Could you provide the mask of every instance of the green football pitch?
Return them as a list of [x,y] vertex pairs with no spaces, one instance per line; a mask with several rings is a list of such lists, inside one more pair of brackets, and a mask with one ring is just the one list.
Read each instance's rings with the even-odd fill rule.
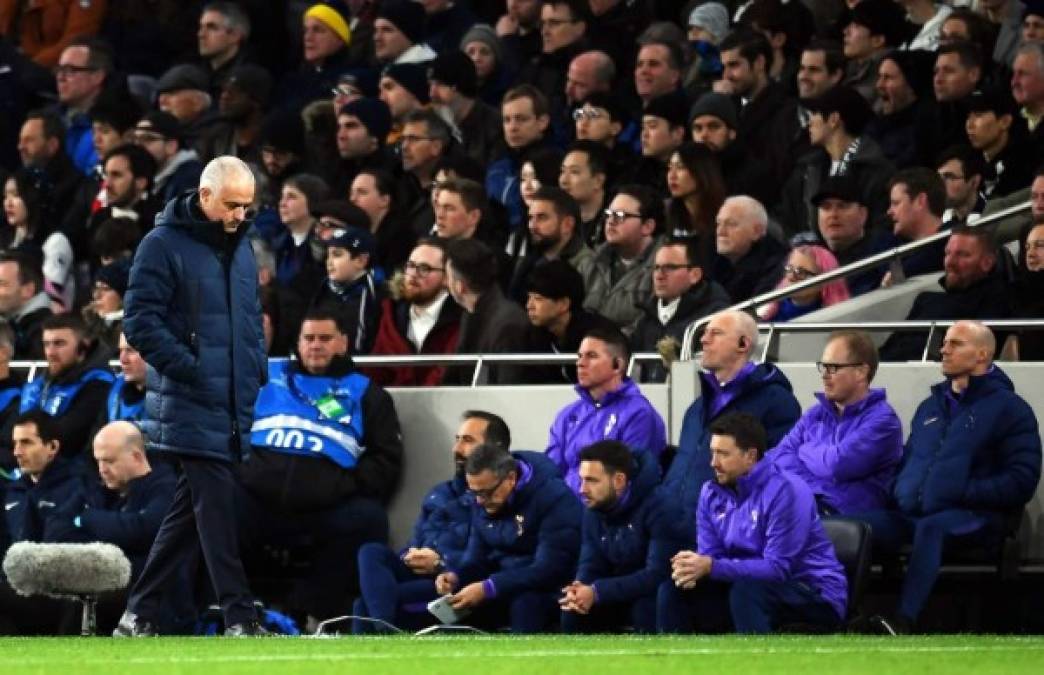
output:
[[527,638],[493,637],[273,638],[237,639],[209,638],[163,638],[124,640],[105,638],[0,638],[0,673],[105,673],[190,673],[194,675],[326,673],[406,673],[416,675],[447,673],[486,675],[566,673],[570,675],[624,673],[631,675],[665,675],[702,672],[720,674],[784,673],[806,675],[821,673],[869,673],[880,675],[899,673],[1044,673],[1044,638],[977,636],[968,635],[897,638],[836,636],[826,637],[637,637],[617,636],[572,638],[557,636]]

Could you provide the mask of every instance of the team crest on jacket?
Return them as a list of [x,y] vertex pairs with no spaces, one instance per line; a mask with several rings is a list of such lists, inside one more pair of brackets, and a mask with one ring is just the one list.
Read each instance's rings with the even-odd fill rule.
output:
[[608,437],[615,425],[617,421],[617,416],[614,412],[609,417],[603,432],[603,437]]
[[522,537],[524,533],[524,526],[525,528],[524,519],[524,515],[519,514],[515,516],[517,536]]
[[758,521],[758,517],[759,515],[758,510],[754,509],[752,510],[751,511],[751,519],[753,524],[756,525]]

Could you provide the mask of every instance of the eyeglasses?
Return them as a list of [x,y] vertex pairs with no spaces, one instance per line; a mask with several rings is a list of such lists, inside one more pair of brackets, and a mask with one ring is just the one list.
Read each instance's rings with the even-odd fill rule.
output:
[[607,113],[597,109],[590,109],[581,108],[574,110],[572,116],[575,121],[580,121],[586,118],[587,119],[593,121],[600,119],[604,117],[608,117]]
[[828,363],[819,361],[815,364],[820,374],[836,375],[841,369],[851,367],[857,367],[865,364],[861,362],[849,363]]
[[1025,243],[1026,250],[1044,250],[1044,240],[1027,240],[1026,245]]
[[817,272],[800,267],[791,265],[787,265],[782,269],[787,276],[790,276],[800,280],[804,280],[816,276]]
[[607,207],[603,212],[605,218],[609,221],[618,223],[630,218],[640,218],[642,217],[640,213],[632,213],[621,210],[615,210]]
[[405,272],[408,274],[412,272],[422,277],[426,276],[433,272],[443,272],[445,268],[438,267],[434,267],[425,263],[416,263],[412,261],[405,262]]
[[416,143],[422,141],[432,140],[432,137],[425,136],[409,135],[404,135],[399,137],[399,143],[403,145]]
[[966,177],[962,175],[950,172],[939,172],[939,177],[946,181],[961,181],[966,180]]
[[68,77],[76,74],[97,71],[97,68],[89,66],[67,65],[58,65],[53,68],[52,72],[55,77]]
[[503,484],[507,477],[505,477],[499,480],[495,485],[487,489],[476,490],[468,488],[468,492],[478,501],[488,501],[496,491]]
[[675,271],[694,267],[693,265],[685,264],[661,264],[657,265],[653,265],[652,269],[655,274],[663,273],[668,274]]

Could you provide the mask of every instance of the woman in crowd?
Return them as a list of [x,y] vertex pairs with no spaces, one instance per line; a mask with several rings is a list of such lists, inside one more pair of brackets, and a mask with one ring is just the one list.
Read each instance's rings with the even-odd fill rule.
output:
[[699,250],[704,269],[708,269],[715,253],[716,215],[728,193],[718,163],[711,150],[701,143],[684,144],[670,156],[667,173],[667,187],[670,197],[667,207],[667,232],[675,237],[698,237],[700,241]]
[[514,74],[506,62],[503,44],[492,28],[485,24],[476,24],[463,36],[459,48],[470,57],[475,64],[478,83],[478,98],[490,105],[498,109],[504,94],[514,82]]
[[[758,314],[762,319],[780,322],[789,320],[848,299],[850,294],[844,279],[839,279],[797,292],[780,301],[768,304],[758,309]],[[784,275],[776,288],[783,288],[806,280],[838,268],[837,258],[826,248],[817,244],[797,247],[792,251],[784,270]]]
[[350,200],[353,204],[366,212],[370,219],[372,232],[376,240],[375,266],[383,269],[383,278],[390,278],[393,271],[402,267],[408,258],[416,240],[415,236],[407,221],[401,218],[397,210],[395,180],[388,172],[378,169],[366,169],[357,174],[351,185]]

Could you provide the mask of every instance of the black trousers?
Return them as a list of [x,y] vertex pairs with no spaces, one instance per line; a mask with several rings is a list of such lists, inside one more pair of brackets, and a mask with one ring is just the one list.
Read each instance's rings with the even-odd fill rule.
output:
[[240,558],[236,502],[239,491],[233,465],[222,461],[182,456],[179,460],[182,471],[177,483],[173,502],[157,534],[141,575],[131,590],[127,608],[143,620],[157,622],[164,613],[163,603],[166,591],[175,583],[189,585],[200,562],[204,565],[214,595],[223,610],[226,626],[256,620],[256,612]]

